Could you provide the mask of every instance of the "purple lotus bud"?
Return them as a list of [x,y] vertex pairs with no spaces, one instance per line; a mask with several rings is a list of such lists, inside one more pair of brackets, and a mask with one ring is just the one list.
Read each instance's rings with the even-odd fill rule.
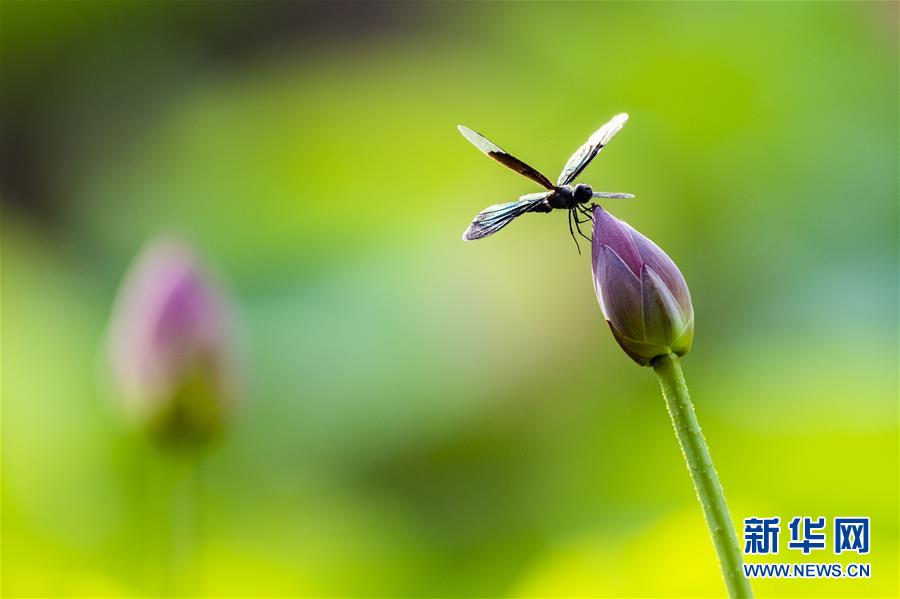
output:
[[594,228],[592,246],[592,261],[595,290],[605,317],[617,341],[626,353],[640,365],[646,366],[656,357],[673,353],[681,356],[689,351],[693,337],[694,321],[692,304],[685,279],[673,261],[655,244],[628,225],[597,206],[593,213]]
[[115,303],[108,334],[109,359],[114,380],[131,416],[160,440],[170,445],[200,445],[217,436],[224,427],[238,395],[237,364],[232,313],[222,292],[208,276],[189,246],[170,239],[159,239],[149,243],[136,258],[124,280]]

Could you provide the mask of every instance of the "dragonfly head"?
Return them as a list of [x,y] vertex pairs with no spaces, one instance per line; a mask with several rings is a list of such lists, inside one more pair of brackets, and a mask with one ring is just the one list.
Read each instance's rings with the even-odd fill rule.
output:
[[592,197],[593,191],[590,185],[582,184],[577,184],[574,190],[574,198],[577,203],[582,204],[587,203]]

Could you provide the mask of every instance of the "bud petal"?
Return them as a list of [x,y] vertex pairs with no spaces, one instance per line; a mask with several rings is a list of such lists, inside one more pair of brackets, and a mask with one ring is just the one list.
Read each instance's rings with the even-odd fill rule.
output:
[[658,356],[671,353],[667,347],[630,338],[622,335],[608,322],[611,330],[616,340],[625,353],[641,366],[649,365],[652,359]]
[[652,268],[675,298],[686,321],[693,319],[693,313],[690,295],[686,282],[682,274],[670,257],[654,243],[628,225],[624,223],[631,230],[634,241],[640,255],[642,263]]
[[685,321],[681,309],[676,300],[665,284],[649,265],[645,264],[641,272],[641,286],[643,309],[644,337],[645,341],[664,346],[668,346],[681,335],[685,327]]
[[595,257],[603,245],[609,246],[622,260],[636,277],[640,277],[640,269],[642,261],[638,248],[632,235],[633,230],[625,223],[614,217],[598,206],[594,210],[593,218],[594,222],[593,240],[592,245]]
[[643,336],[641,286],[640,281],[614,250],[604,244],[598,257],[597,272],[595,278],[596,291],[606,318],[619,333],[626,336],[639,339]]

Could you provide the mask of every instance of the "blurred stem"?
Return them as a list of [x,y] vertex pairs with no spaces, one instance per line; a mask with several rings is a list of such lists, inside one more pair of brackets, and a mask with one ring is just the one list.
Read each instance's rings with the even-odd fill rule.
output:
[[682,371],[679,358],[673,354],[655,358],[651,364],[657,374],[665,401],[690,472],[718,556],[719,562],[729,595],[734,598],[753,597],[752,590],[743,570],[743,559],[721,486],[691,401]]
[[199,492],[198,461],[196,456],[153,448],[151,475],[152,516],[150,520],[152,541],[157,567],[152,586],[154,594],[165,596],[197,596],[201,590],[196,583],[199,563]]
[[194,455],[174,455],[171,461],[173,479],[171,496],[170,515],[172,523],[171,532],[171,553],[175,584],[172,590],[176,596],[196,596],[194,572],[197,553],[197,510],[196,492],[197,464]]

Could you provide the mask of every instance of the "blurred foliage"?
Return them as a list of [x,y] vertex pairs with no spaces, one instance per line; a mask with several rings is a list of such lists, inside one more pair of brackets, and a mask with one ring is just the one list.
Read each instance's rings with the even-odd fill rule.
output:
[[[173,230],[194,241],[229,284],[240,314],[251,389],[232,434],[203,459],[201,554],[196,591],[218,596],[577,596],[718,595],[723,589],[698,507],[652,374],[631,364],[609,335],[591,288],[588,256],[577,256],[562,215],[529,215],[489,240],[464,245],[458,237],[478,209],[536,189],[474,151],[454,129],[468,124],[553,177],[568,155],[612,113],[629,111],[629,125],[581,176],[597,189],[634,192],[637,200],[610,200],[606,208],[658,243],[676,261],[691,285],[698,333],[685,371],[735,517],[869,515],[872,519],[872,579],[755,581],[759,596],[898,596],[898,66],[896,3],[671,3],[390,4],[7,2],[0,4],[0,107],[2,111],[2,591],[5,596],[117,596],[153,593],[147,550],[153,454],[124,424],[108,386],[100,349],[110,307],[124,270],[147,237]],[[808,559],[784,549],[777,562]]]

